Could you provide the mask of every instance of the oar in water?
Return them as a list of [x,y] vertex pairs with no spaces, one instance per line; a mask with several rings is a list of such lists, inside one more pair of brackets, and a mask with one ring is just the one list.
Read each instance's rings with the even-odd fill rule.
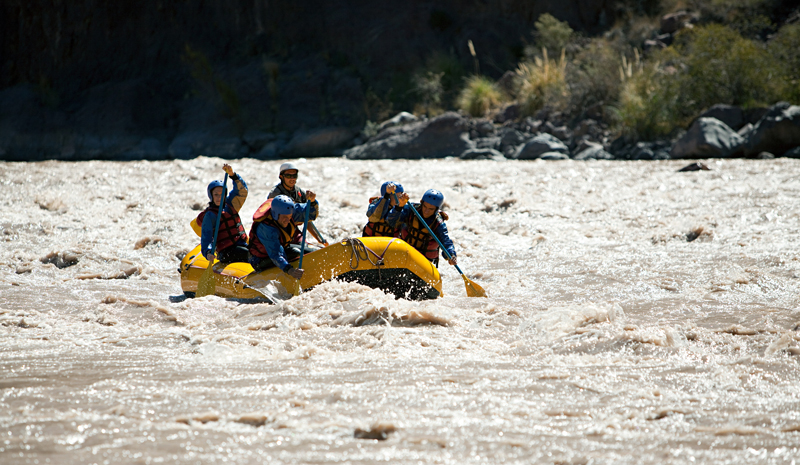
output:
[[[309,216],[310,202],[307,201],[306,204],[304,218],[304,226],[302,236],[301,247],[299,261],[298,265],[298,269],[302,269],[302,266],[305,249],[306,240],[306,236],[309,224]],[[298,278],[296,286],[293,290],[293,295],[299,295],[302,291],[299,280]]]
[[[466,291],[468,297],[487,297],[485,290],[479,285],[468,278],[466,276],[457,264],[454,265],[461,275],[465,283]],[[414,213],[418,219],[427,229],[430,234],[436,241],[449,261],[451,258],[449,253],[430,227],[424,220],[418,211],[411,204],[410,208]],[[394,197],[399,207],[399,202],[395,192]]]
[[216,281],[214,276],[213,267],[214,260],[213,256],[215,252],[217,239],[222,212],[225,204],[227,192],[227,183],[228,175],[226,171],[224,178],[222,194],[216,220],[214,235],[211,245],[211,251],[212,259],[209,261],[208,266],[199,279],[196,293],[196,297],[201,297],[215,293],[215,287]]

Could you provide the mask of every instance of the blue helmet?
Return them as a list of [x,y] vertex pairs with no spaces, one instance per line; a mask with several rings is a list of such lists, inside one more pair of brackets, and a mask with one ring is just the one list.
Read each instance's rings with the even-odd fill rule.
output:
[[381,191],[381,196],[385,196],[386,195],[386,191],[389,184],[394,184],[396,187],[395,193],[403,193],[404,191],[403,187],[401,184],[394,182],[386,181],[388,182],[384,182],[381,186],[380,193]]
[[437,209],[441,207],[444,201],[444,195],[440,191],[433,189],[429,189],[423,194],[422,201],[432,205],[436,207]]
[[277,220],[280,215],[289,214],[294,211],[294,203],[291,198],[285,195],[277,195],[272,201],[271,206],[271,210],[273,219]]
[[214,180],[209,184],[207,188],[207,192],[209,199],[209,200],[213,201],[213,199],[212,192],[214,188],[219,187],[224,187],[224,185],[222,181],[218,180]]

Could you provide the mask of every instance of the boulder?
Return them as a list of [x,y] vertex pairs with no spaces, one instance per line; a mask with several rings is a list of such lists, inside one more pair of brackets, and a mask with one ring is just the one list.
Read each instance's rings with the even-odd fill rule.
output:
[[679,139],[674,144],[671,151],[672,158],[679,159],[704,158],[726,158],[738,156],[742,153],[743,138],[724,123],[714,118],[701,117],[694,121],[688,131]]
[[546,133],[540,133],[521,146],[514,155],[514,158],[523,160],[528,159],[535,159],[539,158],[544,154],[548,152],[555,152],[564,154],[568,154],[568,147],[556,137]]
[[477,148],[473,149],[469,149],[463,152],[459,157],[460,159],[467,160],[484,160],[488,159],[495,160],[501,160],[505,159],[502,153],[496,150],[488,148]]
[[497,131],[500,138],[500,143],[499,150],[507,157],[512,158],[518,149],[530,136],[522,132],[512,128],[502,128]]
[[511,121],[517,120],[520,116],[520,105],[515,103],[507,105],[500,110],[493,118],[494,122],[501,124]]
[[782,102],[773,106],[769,110],[747,135],[747,139],[744,145],[745,156],[754,156],[762,152],[768,152],[776,154],[782,154],[791,149],[800,145],[800,106],[794,106]]
[[715,118],[724,123],[732,129],[737,130],[737,131],[745,125],[744,112],[740,107],[723,104],[718,104],[711,107],[699,116],[704,117]]
[[173,139],[168,148],[169,158],[180,159],[190,159],[199,156],[217,157],[231,159],[243,157],[249,155],[249,149],[243,144],[241,139],[235,136],[217,135],[203,131],[189,131],[180,134]]
[[576,160],[588,160],[597,159],[610,160],[615,158],[613,156],[603,148],[602,144],[590,142],[583,142],[574,158]]
[[418,117],[408,112],[403,111],[388,120],[385,121],[380,124],[378,130],[382,131],[389,128],[403,125],[409,123],[416,122],[420,119]]
[[333,155],[351,142],[356,135],[355,131],[346,127],[329,127],[306,131],[297,131],[284,149],[284,155],[291,157],[307,157]]
[[800,146],[799,146],[789,150],[782,155],[783,157],[792,158],[800,158]]
[[475,147],[467,135],[468,125],[464,117],[454,112],[448,112],[430,120],[411,123],[401,126],[393,127],[381,132],[365,144],[349,149],[344,152],[345,157],[352,159],[393,159],[404,158],[408,159],[441,158],[452,156],[459,156],[464,152]]
[[565,154],[560,152],[545,152],[538,157],[539,159],[552,161],[557,160],[565,160],[570,158]]

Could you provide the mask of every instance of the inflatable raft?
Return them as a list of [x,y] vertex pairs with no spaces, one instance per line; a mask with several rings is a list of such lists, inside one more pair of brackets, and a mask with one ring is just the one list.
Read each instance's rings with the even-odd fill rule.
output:
[[[303,264],[304,274],[299,283],[302,289],[308,289],[323,282],[335,279],[362,284],[374,288],[378,288],[399,298],[414,300],[433,299],[442,295],[442,283],[438,269],[419,252],[400,239],[384,237],[362,237],[345,240],[304,255]],[[270,268],[256,273],[248,263],[237,263],[223,264],[215,261],[213,269],[216,281],[215,294],[222,297],[246,299],[264,297],[260,290],[272,283],[278,282],[286,289],[293,289],[298,281],[277,268]],[[209,262],[202,256],[199,245],[183,258],[180,267],[182,291],[188,296],[193,296],[197,289],[198,282]],[[296,268],[298,260],[290,262]]]

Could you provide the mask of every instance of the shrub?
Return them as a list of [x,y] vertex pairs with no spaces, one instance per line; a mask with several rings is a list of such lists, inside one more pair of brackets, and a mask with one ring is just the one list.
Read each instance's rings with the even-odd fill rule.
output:
[[436,113],[440,110],[444,91],[442,83],[443,72],[435,73],[431,71],[416,74],[412,79],[414,91],[421,101],[419,103],[423,112],[429,115]]
[[501,99],[501,94],[492,81],[485,77],[476,75],[469,78],[458,99],[458,107],[474,117],[479,117],[483,116],[491,109],[497,107]]
[[695,28],[679,35],[680,41],[677,51],[681,56],[679,61],[683,68],[682,89],[689,109],[696,112],[718,103],[745,106],[764,105],[778,100],[786,88],[786,80],[779,62],[772,57],[761,44],[742,37],[735,31],[725,26],[714,24]]
[[524,62],[519,64],[516,72],[518,79],[519,86],[517,94],[517,99],[521,106],[521,114],[531,116],[544,107],[555,110],[562,110],[567,107],[569,93],[566,78],[566,63],[564,49],[558,62],[548,59],[547,49],[543,49],[543,58],[536,57],[533,62]]
[[782,67],[787,79],[787,91],[783,100],[788,100],[796,103],[800,103],[800,23],[786,25],[780,29],[772,41],[768,44],[768,48],[772,56]]
[[617,118],[617,130],[630,141],[643,140],[653,140],[670,134],[681,121],[681,115],[679,103],[679,84],[673,71],[657,62],[641,66],[638,70],[633,66],[621,67],[623,82],[618,104],[614,107]]
[[561,50],[565,48],[575,36],[574,32],[570,27],[567,22],[560,21],[548,13],[543,13],[534,24],[534,35],[536,43],[536,47],[530,47],[526,48],[525,53],[526,57],[532,62],[542,49],[552,50]]
[[617,103],[623,82],[620,78],[619,72],[621,63],[620,52],[615,46],[604,39],[594,39],[585,47],[579,51],[571,62],[567,63],[566,74],[570,97],[568,112],[579,116],[586,109],[595,105],[605,105]]

